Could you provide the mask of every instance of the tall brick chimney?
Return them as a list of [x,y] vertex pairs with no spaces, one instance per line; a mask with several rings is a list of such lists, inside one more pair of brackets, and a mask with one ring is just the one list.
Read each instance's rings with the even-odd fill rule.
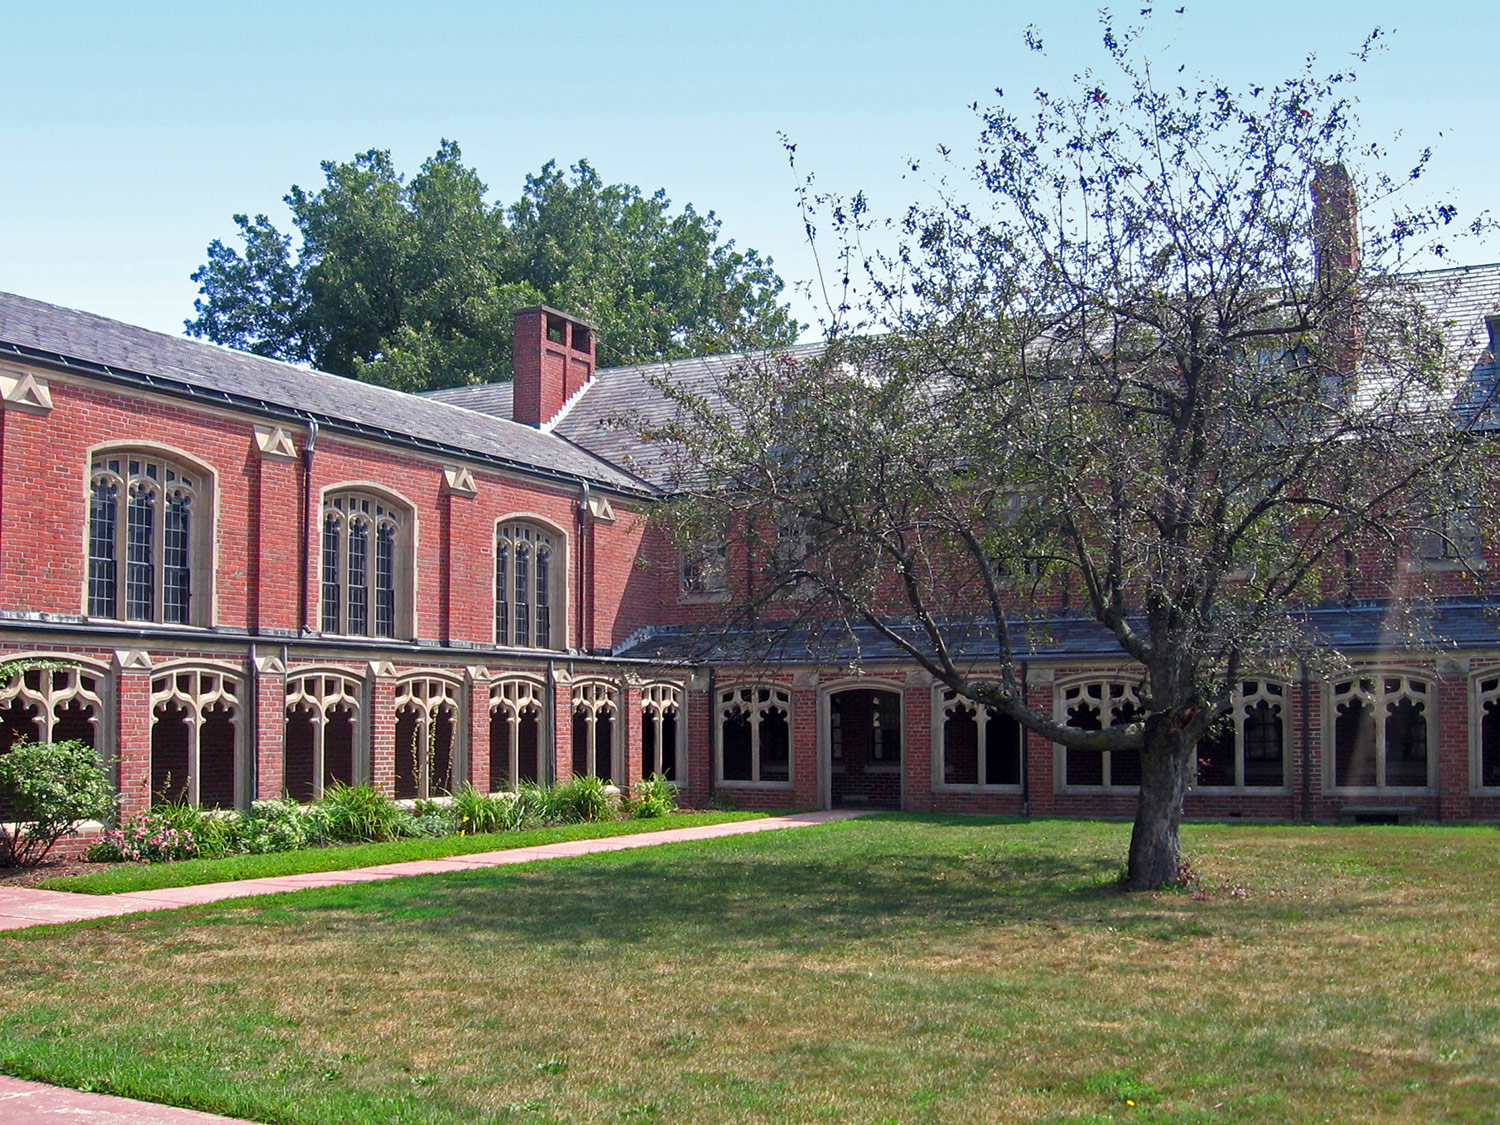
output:
[[1352,181],[1343,163],[1319,165],[1312,186],[1314,208],[1313,231],[1316,275],[1321,285],[1330,290],[1350,284],[1357,275],[1359,267],[1358,219],[1357,203]]
[[1360,265],[1357,204],[1352,180],[1342,163],[1319,165],[1312,184],[1314,261],[1317,302],[1323,308],[1322,319],[1325,329],[1325,357],[1332,369],[1330,375],[1344,381],[1357,376],[1362,356],[1361,294],[1359,287]]
[[544,306],[519,309],[514,315],[513,360],[513,420],[536,428],[551,422],[570,398],[592,377],[595,368],[596,330],[592,324]]

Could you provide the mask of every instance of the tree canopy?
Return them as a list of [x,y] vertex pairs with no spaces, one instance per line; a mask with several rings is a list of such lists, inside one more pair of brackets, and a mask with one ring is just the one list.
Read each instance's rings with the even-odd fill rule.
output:
[[410,391],[510,379],[512,312],[541,302],[587,318],[598,326],[601,367],[727,351],[733,339],[790,344],[799,329],[779,297],[783,285],[769,259],[721,240],[720,220],[689,205],[676,212],[662,189],[648,196],[629,184],[607,185],[585,160],[565,171],[550,162],[526,180],[520,199],[508,207],[490,204],[477,173],[463,163],[458,144],[446,140],[409,180],[395,169],[388,151],[370,150],[347,162],[323,162],[324,186],[313,192],[294,185],[286,197],[297,237],[282,232],[263,214],[234,216],[240,248],[215,239],[192,278],[201,288],[187,333],[245,350]]
[[[1337,658],[1298,614],[1299,607],[1352,594],[1344,579],[1349,554],[1392,575],[1414,532],[1452,526],[1469,416],[1449,409],[1467,357],[1448,354],[1427,294],[1402,273],[1419,245],[1431,247],[1455,216],[1450,206],[1409,207],[1399,193],[1422,169],[1382,176],[1383,152],[1357,141],[1348,88],[1358,66],[1325,76],[1314,69],[1242,90],[1176,72],[1159,81],[1138,36],[1105,25],[1106,73],[1083,72],[1071,93],[1037,91],[1029,111],[1002,103],[983,112],[979,159],[969,182],[889,223],[897,250],[864,254],[873,221],[860,199],[806,198],[810,227],[835,244],[845,287],[822,360],[795,362],[786,356],[741,365],[705,394],[661,384],[677,400],[678,418],[649,432],[679,457],[679,498],[667,515],[687,551],[731,526],[751,529],[750,586],[734,592],[746,616],[869,624],[941,684],[1078,753],[1138,752],[1141,784],[1128,870],[1132,887],[1157,887],[1178,878],[1178,824],[1199,741],[1228,713],[1242,675],[1292,674],[1300,662]],[[1083,614],[1100,625],[1135,678],[1143,714],[1116,727],[1088,731],[1029,705],[1019,666],[1052,621]],[[1382,213],[1359,243],[1351,204],[1355,194]]]

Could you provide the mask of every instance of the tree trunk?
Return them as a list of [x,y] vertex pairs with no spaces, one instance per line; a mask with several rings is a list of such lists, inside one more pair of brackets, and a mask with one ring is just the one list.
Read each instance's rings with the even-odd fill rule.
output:
[[1192,777],[1193,754],[1197,743],[1189,741],[1170,715],[1154,715],[1146,722],[1145,739],[1140,758],[1141,783],[1129,854],[1127,884],[1130,890],[1148,890],[1177,884],[1179,876],[1179,828],[1183,801]]

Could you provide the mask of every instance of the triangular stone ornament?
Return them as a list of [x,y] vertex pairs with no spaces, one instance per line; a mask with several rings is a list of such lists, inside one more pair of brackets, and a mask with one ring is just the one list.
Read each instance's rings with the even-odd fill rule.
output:
[[589,509],[593,520],[597,522],[610,523],[615,521],[615,516],[612,506],[606,497],[591,497],[589,501]]
[[265,656],[256,658],[255,664],[258,672],[265,675],[284,675],[287,669],[285,663],[277,656]]
[[477,485],[472,470],[466,467],[458,466],[445,466],[443,470],[446,491],[454,495],[473,497],[477,495]]
[[122,671],[149,671],[153,666],[149,653],[144,650],[134,649],[121,649],[115,651],[115,657],[118,669]]
[[793,674],[792,688],[802,690],[816,688],[820,682],[819,673],[815,670],[801,670]]
[[484,683],[489,681],[491,677],[489,670],[483,666],[477,665],[466,666],[466,672],[470,681],[474,683]]
[[0,365],[0,399],[5,409],[16,409],[32,413],[43,414],[50,412],[53,406],[48,384],[33,373],[22,368]]
[[396,674],[394,666],[391,662],[371,661],[368,666],[370,676],[378,678],[393,678]]
[[284,426],[274,425],[255,425],[255,438],[258,451],[263,458],[275,460],[291,461],[296,459],[296,451],[291,433]]

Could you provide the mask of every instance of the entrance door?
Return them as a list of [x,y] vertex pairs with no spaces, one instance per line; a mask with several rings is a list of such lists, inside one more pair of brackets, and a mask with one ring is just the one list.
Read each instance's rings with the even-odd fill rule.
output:
[[900,808],[902,803],[902,750],[901,695],[895,692],[852,688],[829,697],[829,794],[832,806]]

